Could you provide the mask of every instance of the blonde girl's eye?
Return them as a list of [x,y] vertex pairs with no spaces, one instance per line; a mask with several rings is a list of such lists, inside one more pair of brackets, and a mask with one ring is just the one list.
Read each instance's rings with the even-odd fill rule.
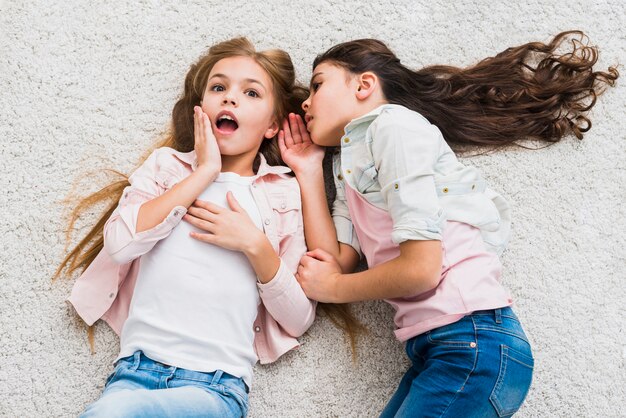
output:
[[251,97],[256,98],[260,97],[260,95],[254,90],[247,90],[245,94]]

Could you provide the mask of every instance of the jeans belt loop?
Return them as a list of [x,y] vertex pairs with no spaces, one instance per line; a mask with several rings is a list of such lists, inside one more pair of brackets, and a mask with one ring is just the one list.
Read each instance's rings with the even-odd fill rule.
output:
[[222,370],[216,370],[214,373],[211,383],[211,385],[217,385],[221,379],[223,372]]
[[497,324],[501,324],[502,322],[502,310],[500,309],[495,309],[494,314],[495,312],[495,321]]
[[137,371],[140,365],[141,357],[143,353],[139,350],[137,350],[133,355],[133,362],[132,369],[133,371]]

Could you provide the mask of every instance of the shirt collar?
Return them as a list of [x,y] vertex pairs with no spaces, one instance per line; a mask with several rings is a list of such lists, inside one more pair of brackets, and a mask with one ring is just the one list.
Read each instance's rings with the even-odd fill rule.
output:
[[345,126],[344,130],[346,134],[357,126],[363,123],[370,122],[377,118],[383,111],[390,108],[396,107],[399,105],[391,104],[384,104],[367,113],[352,120]]
[[[292,170],[285,166],[272,166],[268,164],[266,159],[263,154],[259,153],[260,159],[260,163],[258,171],[256,175],[255,174],[255,179],[270,174],[278,175],[283,176]],[[174,155],[183,162],[191,166],[194,171],[197,167],[197,159],[195,151],[186,152],[173,151]]]

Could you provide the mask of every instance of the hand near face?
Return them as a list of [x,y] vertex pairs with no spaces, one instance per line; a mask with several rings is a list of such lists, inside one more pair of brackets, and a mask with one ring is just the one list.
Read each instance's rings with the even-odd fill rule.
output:
[[221,154],[214,134],[213,133],[211,123],[207,115],[199,106],[194,106],[194,148],[196,153],[198,166],[200,168],[208,168],[213,172],[220,172],[221,168]]
[[307,170],[320,168],[325,152],[323,148],[313,143],[302,119],[300,115],[290,114],[288,118],[283,123],[283,128],[278,135],[278,141],[282,158],[297,175],[304,174]]
[[265,237],[262,231],[257,228],[245,210],[239,204],[230,190],[226,195],[229,208],[225,208],[207,201],[196,200],[183,219],[206,233],[190,232],[191,237],[204,242],[216,245],[229,250],[245,252],[260,239]]
[[307,252],[302,258],[296,274],[297,279],[308,298],[322,302],[332,303],[338,301],[337,296],[337,284],[341,276],[341,267],[332,255],[320,249]]

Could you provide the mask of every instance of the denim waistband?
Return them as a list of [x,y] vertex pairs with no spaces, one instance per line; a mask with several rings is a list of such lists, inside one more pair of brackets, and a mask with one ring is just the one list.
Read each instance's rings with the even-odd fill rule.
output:
[[168,374],[172,374],[174,378],[196,381],[214,385],[220,384],[232,387],[237,387],[249,394],[249,388],[242,379],[227,373],[221,370],[217,370],[210,372],[202,372],[181,368],[166,364],[153,360],[148,357],[141,351],[136,351],[133,355],[119,359],[118,362],[125,362],[130,369],[135,370],[147,370],[158,373]]
[[511,307],[505,307],[494,309],[475,311],[469,314],[475,316],[492,316],[495,320],[496,323],[501,323],[501,318],[504,317],[519,320],[517,316]]

